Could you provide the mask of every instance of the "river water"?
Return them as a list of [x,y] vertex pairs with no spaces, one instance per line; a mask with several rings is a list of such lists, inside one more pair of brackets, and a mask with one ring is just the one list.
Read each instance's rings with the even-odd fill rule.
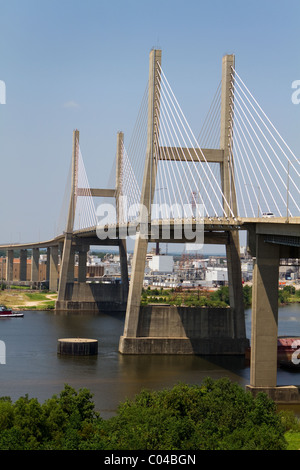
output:
[[[156,389],[169,388],[181,381],[190,384],[200,384],[205,377],[219,378],[227,377],[243,386],[250,383],[250,369],[242,357],[152,356],[124,356],[118,353],[119,336],[123,334],[124,315],[116,314],[101,314],[97,315],[79,314],[56,314],[52,311],[25,311],[23,318],[0,319],[0,340],[4,342],[6,347],[6,363],[0,365],[0,396],[10,396],[13,401],[26,394],[31,398],[37,398],[41,403],[61,391],[66,383],[77,389],[85,387],[91,391],[96,408],[104,419],[114,414],[119,403],[128,398],[132,398],[143,388]],[[82,357],[61,356],[57,354],[58,338],[91,338],[99,340],[99,352],[98,356]],[[292,304],[279,309],[278,335],[300,335],[300,304]],[[300,373],[291,372],[278,369],[277,385],[300,385]],[[245,310],[247,337],[251,339],[251,310]]]

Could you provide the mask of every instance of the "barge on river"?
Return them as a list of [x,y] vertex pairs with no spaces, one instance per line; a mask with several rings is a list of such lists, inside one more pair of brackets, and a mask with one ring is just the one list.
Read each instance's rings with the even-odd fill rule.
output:
[[[291,370],[300,371],[300,336],[279,336],[277,342],[277,356],[278,366],[282,368]],[[245,356],[247,363],[250,363],[251,351],[251,347],[246,350]]]

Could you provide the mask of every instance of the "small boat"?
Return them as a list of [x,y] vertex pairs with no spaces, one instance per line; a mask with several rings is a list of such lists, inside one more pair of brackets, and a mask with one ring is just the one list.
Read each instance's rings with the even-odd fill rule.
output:
[[5,305],[0,305],[0,318],[2,317],[6,318],[10,317],[23,317],[24,315],[25,314],[21,313],[14,312],[6,307]]

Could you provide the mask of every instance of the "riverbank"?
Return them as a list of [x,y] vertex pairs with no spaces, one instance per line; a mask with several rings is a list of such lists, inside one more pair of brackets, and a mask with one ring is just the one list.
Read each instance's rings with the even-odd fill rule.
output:
[[[217,289],[209,290],[205,288],[178,288],[180,289],[151,288],[143,289],[141,301],[142,305],[154,304],[157,303],[181,306],[214,307],[220,307],[224,308],[230,306],[229,295],[229,290],[228,286],[222,286]],[[295,286],[289,285],[291,286],[279,287],[278,292],[278,302],[279,306],[282,306],[294,303],[300,303],[300,289],[296,289]],[[250,308],[252,304],[252,285],[243,285],[243,298],[245,308]]]
[[[211,291],[204,289],[167,289],[161,288],[149,289],[143,289],[141,300],[141,304],[144,305],[160,303],[181,306],[216,307],[229,307],[229,293],[227,285],[218,289]],[[0,304],[15,310],[51,310],[55,308],[55,302],[57,298],[57,293],[53,292],[31,290],[18,287],[11,287],[8,289],[0,290]],[[279,288],[278,295],[279,306],[282,306],[294,303],[300,303],[300,289],[296,289],[292,286],[287,286],[283,288]],[[244,285],[243,291],[245,309],[251,307],[252,299],[252,286]]]
[[9,308],[15,310],[49,310],[55,308],[55,302],[57,298],[57,293],[49,292],[40,292],[28,290],[20,289],[15,289],[11,288],[0,291],[0,304],[5,305]]

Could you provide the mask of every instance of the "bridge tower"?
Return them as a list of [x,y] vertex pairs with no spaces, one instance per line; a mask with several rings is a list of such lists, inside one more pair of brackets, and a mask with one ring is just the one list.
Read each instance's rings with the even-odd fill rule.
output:
[[[79,131],[74,129],[73,136],[71,186],[67,221],[62,252],[56,308],[57,311],[76,310],[87,311],[111,310],[116,311],[125,309],[128,293],[128,281],[126,240],[118,238],[102,240],[94,236],[89,236],[89,231],[79,234],[74,231],[74,224],[78,197],[111,197],[116,198],[117,220],[119,220],[120,212],[119,200],[122,195],[122,187],[123,143],[124,136],[122,132],[117,134],[117,156],[116,185],[115,189],[84,188],[78,187],[79,155]],[[121,283],[115,284],[94,284],[86,282],[87,266],[87,255],[91,245],[108,245],[119,246],[121,273]],[[78,277],[74,277],[75,257],[76,252],[78,259]]]
[[[223,150],[223,160],[220,164],[221,180],[222,191],[224,196],[223,203],[224,210],[227,216],[230,217],[229,209],[237,217],[238,213],[236,195],[234,172],[233,147],[233,118],[232,111],[234,104],[234,95],[233,80],[235,65],[235,55],[225,55],[222,60],[222,80],[221,103],[220,149]],[[236,338],[246,338],[245,326],[243,296],[241,269],[239,234],[238,230],[233,230],[228,232],[228,241],[226,245],[226,252],[228,276],[228,280],[230,304],[235,316]]]
[[[155,144],[157,141],[156,136],[159,132],[159,105],[160,107],[159,94],[154,91],[160,90],[160,84],[159,67],[161,63],[161,51],[153,49],[150,54],[149,69],[148,108],[148,121],[146,157],[141,195],[141,211],[145,210],[141,217],[145,224],[151,223],[151,207],[154,197],[156,173],[157,151]],[[140,302],[144,276],[145,265],[148,243],[148,237],[144,236],[142,232],[138,231],[136,239],[132,264],[131,280],[129,290],[124,331],[124,337],[136,338],[140,312]]]
[[72,243],[77,198],[78,180],[78,167],[79,145],[79,131],[75,130],[73,133],[72,167],[71,176],[71,185],[69,206],[66,230],[65,235],[64,246],[62,256],[59,280],[58,293],[58,302],[64,301],[66,297],[67,282],[74,282],[74,258],[75,252]]
[[[119,351],[124,354],[192,354],[196,353],[213,354],[244,354],[249,341],[246,339],[242,288],[241,269],[239,253],[239,238],[237,230],[226,234],[219,232],[205,234],[204,242],[226,244],[231,309],[190,309],[182,307],[140,307],[148,242],[153,241],[158,242],[162,239],[152,240],[147,228],[147,235],[138,231],[135,244],[124,331],[119,344]],[[150,53],[149,68],[148,117],[147,148],[141,199],[141,212],[146,211],[141,216],[141,226],[150,228],[151,224],[151,205],[153,201],[158,160],[162,159],[164,148],[159,146],[160,96],[161,85],[160,81],[161,51],[153,49]],[[222,78],[221,124],[220,149],[202,149],[207,161],[220,163],[222,189],[224,197],[223,204],[227,216],[237,215],[237,208],[233,174],[234,164],[231,151],[233,126],[232,121],[232,109],[233,97],[232,76],[234,64],[234,55],[223,57]],[[176,158],[183,161],[199,158],[204,162],[203,155],[196,155],[188,150],[180,148],[176,153]],[[214,320],[215,326],[210,325]],[[185,238],[180,241],[186,243]]]

